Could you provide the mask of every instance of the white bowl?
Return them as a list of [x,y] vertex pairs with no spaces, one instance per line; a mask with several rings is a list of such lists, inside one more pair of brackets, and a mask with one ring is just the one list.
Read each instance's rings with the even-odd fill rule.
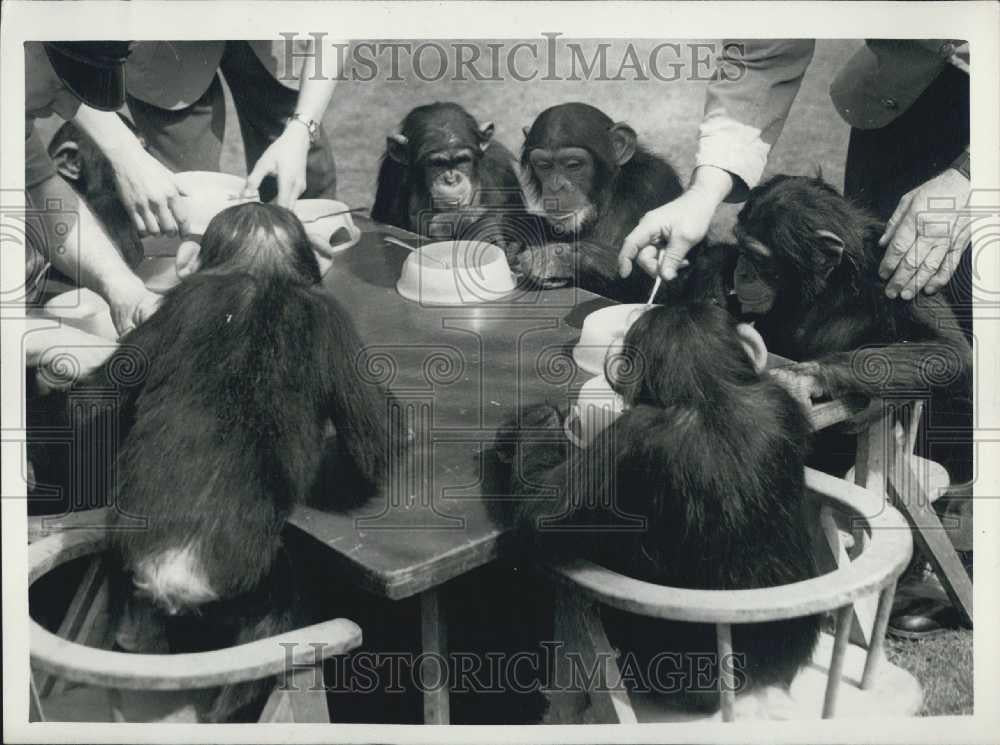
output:
[[602,431],[613,423],[625,410],[624,400],[612,389],[604,375],[597,375],[582,385],[564,423],[565,432],[568,439],[579,447],[586,447]]
[[88,333],[111,340],[118,340],[118,334],[113,322],[108,304],[97,294],[87,288],[76,288],[52,297],[44,306],[45,313],[58,318],[67,324]]
[[632,324],[648,307],[644,304],[621,304],[603,308],[588,315],[584,320],[581,335],[573,350],[573,357],[578,367],[594,375],[603,375],[606,357],[621,349],[625,335]]
[[258,201],[260,196],[241,197],[246,179],[234,175],[207,171],[188,171],[175,174],[175,180],[183,195],[174,199],[171,206],[179,222],[182,234],[187,236],[203,234],[209,222],[223,209],[243,201]]
[[408,256],[404,262],[397,288],[400,295],[409,300],[432,305],[451,305],[480,303],[496,301],[512,292],[516,287],[504,251],[494,245],[482,241],[461,240],[437,242],[425,245]]
[[315,251],[325,256],[340,252],[356,244],[361,239],[361,230],[356,227],[345,203],[329,199],[299,199],[292,209],[302,222]]

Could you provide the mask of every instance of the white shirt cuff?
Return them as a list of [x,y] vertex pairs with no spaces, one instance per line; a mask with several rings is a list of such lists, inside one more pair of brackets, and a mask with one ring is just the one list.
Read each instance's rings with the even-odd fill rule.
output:
[[726,201],[742,201],[748,188],[752,188],[758,184],[764,171],[771,146],[765,143],[761,138],[761,130],[738,122],[723,115],[708,115],[701,125],[696,162],[696,166],[709,165],[725,170],[741,180],[744,184],[736,185]]

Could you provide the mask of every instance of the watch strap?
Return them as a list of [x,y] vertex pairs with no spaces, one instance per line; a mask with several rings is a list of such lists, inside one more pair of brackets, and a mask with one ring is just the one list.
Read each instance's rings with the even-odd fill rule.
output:
[[319,124],[314,120],[308,118],[297,112],[295,112],[286,120],[286,124],[294,121],[299,123],[306,127],[308,134],[310,143],[313,144],[317,141],[319,132]]

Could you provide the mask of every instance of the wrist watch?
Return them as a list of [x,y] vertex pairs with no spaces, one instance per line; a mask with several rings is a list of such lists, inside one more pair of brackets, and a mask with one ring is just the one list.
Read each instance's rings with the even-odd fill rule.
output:
[[969,150],[965,149],[951,164],[949,167],[953,168],[963,175],[967,180],[971,180],[970,173],[970,157]]
[[315,144],[318,138],[319,132],[319,124],[314,120],[307,118],[298,112],[294,112],[286,121],[286,126],[292,122],[297,122],[306,127],[308,133],[310,144]]

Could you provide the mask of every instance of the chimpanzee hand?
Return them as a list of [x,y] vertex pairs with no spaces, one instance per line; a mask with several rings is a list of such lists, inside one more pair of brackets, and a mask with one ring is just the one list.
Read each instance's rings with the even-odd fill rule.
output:
[[[528,406],[519,411],[516,418],[509,421],[498,429],[497,436],[496,453],[500,461],[508,464],[514,462],[517,450],[524,430],[534,431],[548,429],[562,431],[564,418],[558,409],[549,403]],[[531,447],[531,434],[527,444]]]
[[956,170],[949,169],[904,195],[888,223],[878,245],[888,247],[879,268],[880,277],[890,280],[886,287],[886,296],[911,300],[921,289],[928,294],[936,293],[949,281],[971,240],[971,218],[963,209],[967,202],[970,190],[969,180]]
[[256,193],[262,181],[269,175],[273,175],[277,178],[278,192],[275,201],[277,205],[291,209],[306,187],[306,163],[310,144],[308,128],[290,122],[283,132],[263,153],[248,176],[244,193]]
[[525,244],[521,241],[508,238],[502,236],[498,236],[494,239],[493,243],[503,250],[509,264],[511,271],[517,274],[521,273],[519,265],[521,255],[525,250]]
[[548,243],[543,246],[530,247],[519,254],[514,269],[535,285],[548,289],[564,287],[577,278],[576,252],[574,245],[567,243]]
[[768,374],[807,410],[812,408],[814,399],[822,398],[826,393],[819,379],[819,365],[814,362],[804,362],[769,370]]
[[141,235],[177,235],[179,231],[178,224],[169,201],[181,194],[174,180],[174,174],[146,151],[138,140],[123,143],[120,148],[110,149],[107,154],[113,170],[118,191],[122,201]]
[[152,292],[145,287],[137,278],[135,283],[130,282],[122,287],[116,288],[108,293],[107,299],[110,307],[113,322],[120,335],[125,334],[142,323],[155,312],[162,300],[162,296]]

